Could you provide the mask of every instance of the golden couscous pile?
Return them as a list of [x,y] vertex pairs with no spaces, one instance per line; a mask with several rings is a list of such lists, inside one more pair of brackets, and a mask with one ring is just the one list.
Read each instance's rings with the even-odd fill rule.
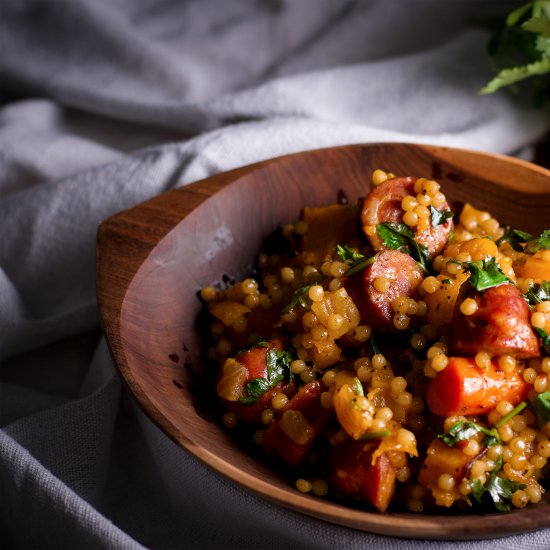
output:
[[510,510],[539,502],[543,497],[550,442],[550,229],[536,236],[501,224],[492,215],[469,204],[454,213],[437,181],[420,177],[400,177],[375,169],[369,194],[355,204],[342,203],[319,208],[304,208],[298,222],[284,226],[269,238],[258,257],[256,275],[223,288],[205,287],[200,292],[209,316],[210,344],[207,354],[216,371],[215,388],[224,426],[251,439],[263,454],[289,471],[299,492],[364,504],[384,512],[388,507],[416,512],[437,509]]

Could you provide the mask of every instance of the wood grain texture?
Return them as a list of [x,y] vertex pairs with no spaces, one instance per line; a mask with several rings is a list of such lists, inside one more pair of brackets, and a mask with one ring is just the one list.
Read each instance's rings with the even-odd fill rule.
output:
[[241,278],[248,272],[263,238],[280,225],[297,219],[301,207],[334,203],[342,192],[351,200],[367,194],[371,172],[377,167],[400,175],[415,175],[436,179],[452,201],[467,202],[488,210],[502,222],[536,233],[550,226],[550,170],[503,156],[447,148],[408,144],[373,144],[338,147],[286,156],[227,172],[161,195],[106,220],[99,226],[97,249],[97,292],[104,330],[114,360],[134,396],[153,421],[175,441],[219,473],[271,501],[318,518],[370,532],[403,537],[453,539],[495,537],[550,526],[550,510],[545,503],[536,508],[505,514],[456,516],[396,514],[378,514],[350,508],[304,495],[290,488],[286,479],[237,447],[208,416],[193,389],[193,372],[201,372],[201,349],[195,321],[201,307],[197,294],[198,288],[219,280],[225,274]]

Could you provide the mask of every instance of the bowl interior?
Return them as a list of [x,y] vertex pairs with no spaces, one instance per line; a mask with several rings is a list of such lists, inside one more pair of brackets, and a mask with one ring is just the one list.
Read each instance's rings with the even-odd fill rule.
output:
[[104,329],[115,361],[129,387],[149,416],[176,442],[223,475],[274,502],[329,521],[379,533],[418,538],[476,538],[503,535],[550,525],[550,516],[545,505],[504,515],[474,516],[449,516],[443,524],[439,515],[379,514],[345,507],[297,493],[282,476],[242,450],[215,424],[195,388],[194,379],[201,369],[201,341],[196,322],[201,306],[196,290],[225,276],[244,277],[250,270],[262,240],[279,225],[296,220],[302,207],[333,203],[345,195],[351,202],[367,193],[372,170],[379,168],[401,175],[417,175],[436,179],[453,202],[470,202],[480,209],[487,209],[503,223],[537,233],[546,228],[550,219],[550,172],[527,163],[505,157],[437,147],[403,144],[377,144],[340,147],[291,155],[229,172],[164,194],[102,222],[98,236],[98,295]]

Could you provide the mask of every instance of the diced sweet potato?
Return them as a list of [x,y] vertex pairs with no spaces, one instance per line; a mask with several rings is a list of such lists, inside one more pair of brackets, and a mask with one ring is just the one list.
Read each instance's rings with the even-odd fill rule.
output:
[[434,439],[427,450],[426,457],[420,470],[417,478],[418,482],[430,490],[436,499],[439,492],[441,492],[439,485],[439,479],[442,474],[449,474],[455,479],[455,487],[450,491],[455,499],[461,498],[458,488],[460,482],[466,474],[468,465],[472,458],[463,453],[459,447],[449,447],[438,439]]

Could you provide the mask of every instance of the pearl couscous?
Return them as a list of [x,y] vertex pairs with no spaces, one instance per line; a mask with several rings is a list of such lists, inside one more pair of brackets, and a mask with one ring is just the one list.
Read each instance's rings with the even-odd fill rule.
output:
[[255,275],[222,288],[208,285],[199,292],[209,314],[210,342],[206,356],[216,369],[215,385],[223,426],[246,436],[264,455],[285,466],[297,491],[379,509],[404,509],[416,513],[437,508],[505,511],[538,503],[543,497],[550,445],[550,230],[535,236],[500,224],[492,215],[469,204],[454,213],[437,181],[420,177],[398,177],[377,168],[367,197],[356,204],[341,203],[321,208],[305,208],[296,223],[284,225],[259,254]]

